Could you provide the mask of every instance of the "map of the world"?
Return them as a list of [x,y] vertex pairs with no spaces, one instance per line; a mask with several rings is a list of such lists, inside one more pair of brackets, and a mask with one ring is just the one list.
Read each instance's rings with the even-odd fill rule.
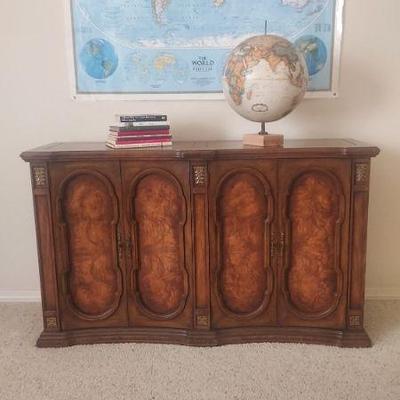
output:
[[178,94],[191,93],[206,94],[222,92],[222,74],[227,57],[233,48],[242,41],[252,36],[264,34],[266,20],[268,33],[282,36],[293,42],[304,54],[311,79],[309,90],[315,92],[332,91],[332,78],[334,63],[335,28],[337,13],[337,0],[104,0],[71,0],[71,12],[76,94]]

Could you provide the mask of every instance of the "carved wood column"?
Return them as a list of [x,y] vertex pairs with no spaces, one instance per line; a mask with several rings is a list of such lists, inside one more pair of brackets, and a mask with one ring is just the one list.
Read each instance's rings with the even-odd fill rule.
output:
[[57,284],[55,266],[54,241],[52,227],[52,218],[50,200],[49,181],[47,163],[31,163],[31,178],[33,195],[36,226],[39,268],[41,280],[41,291],[43,312],[44,328],[47,331],[61,331],[59,316],[57,293]]
[[370,170],[370,159],[355,159],[352,164],[352,211],[351,209],[352,227],[350,241],[350,263],[348,315],[347,326],[350,329],[363,329],[364,319],[365,276],[366,265],[367,232],[368,214],[369,192]]
[[195,310],[194,325],[196,329],[210,330],[210,290],[209,267],[208,230],[208,196],[207,192],[208,184],[208,170],[206,162],[191,162],[191,169],[192,202],[193,210],[193,261],[195,273]]

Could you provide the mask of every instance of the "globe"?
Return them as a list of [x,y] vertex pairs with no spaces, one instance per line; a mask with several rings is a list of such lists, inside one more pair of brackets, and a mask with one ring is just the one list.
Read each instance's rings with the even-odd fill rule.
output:
[[225,67],[223,79],[223,88],[226,99],[232,108],[241,116],[251,121],[264,123],[278,120],[289,114],[303,99],[307,89],[309,78],[306,64],[303,56],[292,43],[284,38],[273,35],[263,35],[249,38],[237,46],[229,56]]

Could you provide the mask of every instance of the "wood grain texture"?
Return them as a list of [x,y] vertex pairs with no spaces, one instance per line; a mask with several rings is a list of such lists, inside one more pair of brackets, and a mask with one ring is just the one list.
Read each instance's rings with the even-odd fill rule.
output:
[[263,183],[255,176],[248,172],[238,172],[227,177],[221,184],[217,206],[220,260],[220,268],[218,272],[219,291],[223,303],[230,312],[240,315],[253,313],[260,309],[267,295],[267,281],[265,251],[265,245],[266,237],[265,232],[268,213],[268,204]]
[[[41,285],[41,292],[44,328],[47,330],[60,330],[60,324],[56,273],[53,229],[53,225],[50,202],[50,191],[48,185],[47,164],[33,164],[31,170],[31,176],[34,204],[34,209],[37,238],[37,247],[39,263],[39,269]],[[52,324],[48,323],[50,317]]]
[[42,301],[47,311],[52,310],[57,310],[56,281],[55,276],[56,276],[54,268],[54,256],[52,246],[51,247],[53,241],[52,236],[51,225],[49,220],[48,205],[48,198],[45,196],[36,196],[36,218],[38,229],[37,235],[40,235],[41,240],[37,250],[44,270],[42,273],[48,275],[48,280],[42,290]]
[[353,181],[351,215],[352,219],[350,241],[350,283],[351,281],[349,297],[347,326],[351,329],[363,330],[365,287],[366,259],[367,245],[368,210],[369,200],[370,159],[355,159],[352,166],[353,172]]
[[62,189],[61,202],[62,224],[65,230],[69,261],[68,284],[72,306],[81,314],[86,317],[98,318],[107,316],[114,311],[120,295],[118,268],[115,257],[115,250],[116,244],[115,231],[118,216],[116,212],[116,199],[112,194],[109,186],[98,175],[83,173],[74,176],[67,180]]
[[[121,163],[123,194],[123,208],[125,231],[124,236],[128,244],[127,253],[127,279],[129,324],[132,328],[143,327],[180,329],[193,327],[195,294],[194,289],[194,246],[192,236],[192,222],[190,174],[190,166],[188,162],[128,161]],[[140,273],[147,274],[147,287],[141,287]],[[140,237],[143,229],[151,229],[151,237]],[[159,301],[154,292],[162,289],[164,298]],[[147,265],[142,265],[143,257],[147,257]],[[146,223],[148,216],[154,224],[151,225]],[[168,280],[159,283],[164,277]],[[145,290],[146,299],[141,293]],[[162,286],[157,290],[157,284]],[[141,228],[142,222],[146,224]]]
[[288,158],[322,158],[333,157],[346,158],[351,156],[366,157],[373,157],[380,153],[378,148],[352,139],[286,139],[283,147],[265,147],[245,146],[242,141],[177,141],[170,146],[156,148],[122,149],[117,150],[106,147],[105,142],[77,142],[53,143],[22,153],[21,157],[27,161],[42,160],[62,160],[66,161],[79,160],[157,160],[198,160],[223,159],[232,160],[277,158],[281,159]]
[[128,342],[174,343],[200,346],[267,341],[314,343],[363,348],[372,345],[363,327],[365,263],[370,157],[377,155],[380,149],[350,140],[287,141],[280,149],[255,149],[236,142],[181,142],[168,149],[149,149],[112,151],[97,143],[52,144],[23,154],[24,159],[32,161],[33,183],[40,263],[45,328],[38,341],[40,347],[66,346],[74,344]]
[[184,244],[183,227],[186,221],[186,208],[185,199],[179,184],[172,176],[165,172],[155,171],[139,179],[134,189],[133,200],[133,215],[136,225],[138,265],[137,278],[137,289],[143,306],[152,313],[165,316],[175,314],[183,308],[187,292],[183,250]]
[[195,220],[194,228],[197,239],[195,245],[196,280],[196,285],[197,289],[196,296],[196,305],[200,308],[208,308],[209,300],[209,275],[207,255],[207,244],[205,240],[207,236],[206,229],[206,214],[207,216],[205,196],[203,195],[196,195],[193,200],[194,210],[194,222]]
[[[279,229],[277,215],[275,196],[277,192],[277,162],[273,160],[242,160],[228,161],[216,160],[209,163],[209,193],[210,215],[209,232],[211,297],[211,329],[228,329],[240,326],[275,326],[277,319],[277,311],[276,271],[271,249],[273,232]],[[249,294],[249,299],[243,298]]]
[[340,227],[340,209],[341,199],[334,181],[330,175],[322,172],[309,172],[302,175],[295,181],[290,195],[289,206],[289,218],[291,222],[291,229],[290,266],[288,272],[288,290],[291,303],[301,312],[305,314],[320,314],[325,313],[334,306],[335,300],[338,294],[337,243],[337,234]]
[[192,224],[193,228],[192,232],[194,269],[195,287],[195,305],[194,326],[196,329],[209,330],[211,326],[210,293],[209,247],[208,224],[209,219],[208,204],[208,185],[209,183],[208,164],[203,162],[195,161],[190,163],[191,177],[190,176],[191,186],[191,193]]

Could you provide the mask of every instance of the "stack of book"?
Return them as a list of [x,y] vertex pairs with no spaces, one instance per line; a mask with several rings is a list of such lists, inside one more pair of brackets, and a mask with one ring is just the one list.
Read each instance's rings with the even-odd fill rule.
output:
[[117,115],[117,124],[113,126],[110,126],[110,131],[107,139],[106,146],[113,148],[131,148],[146,147],[165,146],[172,145],[172,136],[170,132],[170,126],[168,120],[167,115],[158,115],[154,114],[138,115],[132,114],[134,115]]

